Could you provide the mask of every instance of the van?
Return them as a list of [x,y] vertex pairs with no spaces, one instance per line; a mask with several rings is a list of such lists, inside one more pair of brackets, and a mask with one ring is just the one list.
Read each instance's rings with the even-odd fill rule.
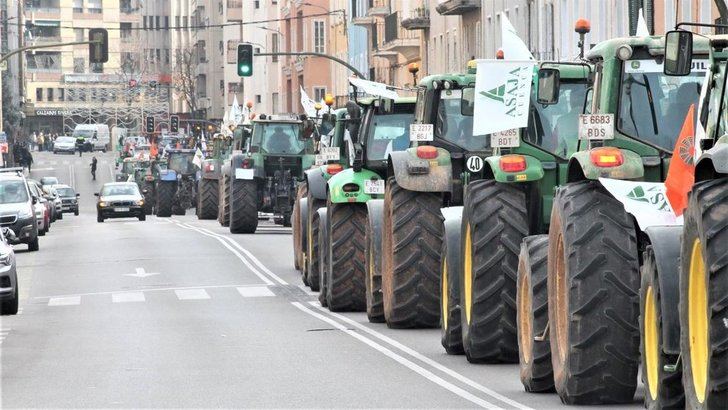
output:
[[104,124],[78,124],[75,128],[72,136],[78,141],[81,139],[85,140],[86,144],[91,143],[92,145],[91,149],[106,152],[106,150],[110,149],[110,133],[108,125]]

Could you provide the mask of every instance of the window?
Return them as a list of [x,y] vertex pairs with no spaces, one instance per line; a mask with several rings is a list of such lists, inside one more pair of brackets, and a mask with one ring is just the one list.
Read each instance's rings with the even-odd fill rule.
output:
[[325,32],[324,21],[314,21],[314,52],[321,53],[325,53]]
[[314,101],[318,102],[322,101],[325,97],[326,93],[326,87],[314,87],[313,92],[314,90],[314,98],[313,96]]
[[[278,33],[272,33],[271,36],[271,48],[273,53],[275,53],[279,52],[279,38]],[[278,62],[278,56],[274,55],[273,57],[272,55],[272,62]]]
[[262,102],[262,96],[257,94],[256,96],[255,94],[255,100],[257,104],[263,103]]
[[169,65],[170,63],[170,50],[168,49],[164,49],[164,64]]
[[65,99],[65,89],[63,88],[59,88],[58,91],[58,101],[64,101]]
[[36,101],[39,102],[43,101],[43,89],[41,88],[36,88]]
[[79,41],[84,41],[84,29],[82,28],[75,28],[73,29],[75,37],[75,41],[81,42]]
[[255,9],[259,9],[260,7],[260,2],[259,0],[255,0],[254,3],[254,5]]
[[127,14],[131,13],[134,11],[132,7],[131,0],[121,0],[120,3],[120,11]]
[[132,38],[132,23],[120,23],[120,37],[122,41],[130,41],[128,40]]
[[181,30],[180,29],[180,16],[175,16],[175,26],[177,31]]
[[46,92],[47,100],[52,102],[54,99],[54,89],[52,88],[47,88]]
[[103,13],[102,12],[102,0],[87,0],[88,9],[88,13],[99,14]]
[[255,47],[254,50],[255,55],[257,55],[261,53],[261,51],[260,47]]
[[165,29],[169,29],[169,16],[164,16],[164,23]]
[[279,94],[277,93],[272,93],[271,97],[272,111],[273,114],[277,114],[278,112],[279,98]]
[[85,62],[84,58],[75,57],[73,61],[74,61],[74,73],[85,73]]
[[103,73],[103,64],[101,63],[94,63],[90,65],[91,72],[96,73]]
[[158,31],[161,27],[160,20],[160,16],[155,16],[156,28]]
[[73,12],[76,13],[83,13],[83,0],[74,0],[73,3]]
[[158,63],[161,62],[161,49],[156,49],[156,60],[154,60]]

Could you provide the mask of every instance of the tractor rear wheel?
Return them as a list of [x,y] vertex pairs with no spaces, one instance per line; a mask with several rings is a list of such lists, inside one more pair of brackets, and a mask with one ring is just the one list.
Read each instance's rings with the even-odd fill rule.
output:
[[307,181],[302,181],[297,188],[297,192],[294,204],[292,217],[293,231],[294,265],[295,269],[301,270],[304,265],[303,258],[303,250],[304,236],[306,233],[301,227],[306,226],[301,223],[305,217],[301,215],[300,202],[301,199],[307,196],[308,192],[308,186]]
[[376,215],[368,214],[365,233],[365,271],[366,309],[368,320],[372,323],[385,323],[381,286],[381,237],[382,233],[381,228],[381,221],[375,221],[374,218],[381,218],[381,215]]
[[492,180],[481,180],[470,183],[466,189],[463,212],[461,239],[462,258],[461,297],[462,306],[461,317],[464,350],[468,361],[482,363],[518,363],[516,312],[516,286],[518,259],[521,241],[528,235],[528,221],[526,200],[523,191],[511,184],[500,183]]
[[321,270],[320,265],[324,250],[319,247],[319,237],[321,234],[319,227],[319,215],[318,210],[326,205],[325,201],[319,199],[315,199],[309,192],[307,199],[308,208],[305,217],[307,222],[305,225],[306,231],[303,233],[308,236],[305,242],[307,247],[305,260],[306,266],[303,273],[305,281],[312,291],[320,291],[320,281],[319,275]]
[[520,379],[526,391],[531,392],[554,392],[553,371],[552,367],[550,346],[548,340],[542,338],[547,335],[548,321],[547,259],[548,251],[548,235],[527,236],[521,245],[518,267],[517,292],[516,298],[517,310],[518,340],[520,367]]
[[445,235],[442,243],[441,262],[440,300],[441,308],[441,343],[447,353],[453,355],[464,354],[462,337],[460,297],[460,272],[462,268],[460,257],[460,239],[459,235]]
[[365,258],[364,250],[365,244],[366,209],[365,204],[357,203],[332,203],[328,201],[327,206],[329,235],[328,261],[326,298],[328,307],[332,311],[365,311],[366,305],[364,264]]
[[219,190],[219,204],[218,221],[222,227],[228,227],[230,222],[230,209],[229,205],[230,193],[230,175],[223,174],[220,185]]
[[156,205],[155,207],[158,217],[169,217],[172,215],[173,203],[177,187],[177,181],[161,181],[157,184],[156,195]]
[[257,192],[257,186],[255,180],[231,180],[231,193],[229,202],[230,214],[230,220],[229,229],[231,233],[255,233],[258,224],[257,203],[258,205]]
[[669,372],[665,370],[665,366],[679,362],[677,355],[669,355],[664,353],[662,336],[663,328],[661,302],[661,292],[656,261],[652,247],[648,247],[643,256],[643,264],[641,274],[640,301],[640,337],[642,379],[645,390],[645,409],[685,409],[685,397],[681,378],[683,373],[678,365],[677,371]]
[[216,179],[210,179],[200,178],[198,185],[198,198],[197,213],[199,219],[215,219],[218,209],[219,181]]
[[319,236],[318,247],[321,253],[319,277],[320,285],[319,284],[320,291],[318,299],[323,307],[327,307],[327,302],[326,297],[328,285],[328,271],[330,270],[329,255],[328,251],[329,245],[328,213],[326,207],[317,211],[319,223],[318,227],[320,235]]
[[154,187],[152,183],[145,181],[142,185],[142,190],[148,191],[144,195],[144,199],[145,203],[144,207],[144,211],[146,215],[152,215],[154,210],[155,201],[154,200]]
[[683,360],[683,383],[685,390],[686,408],[695,409],[724,408],[728,402],[728,325],[726,321],[728,314],[728,259],[725,254],[728,241],[728,227],[726,213],[728,206],[728,177],[718,179],[696,183],[690,195],[683,230],[681,256],[680,301],[679,308],[681,335],[681,356]]
[[632,402],[636,388],[639,359],[639,264],[635,221],[626,213],[622,204],[613,197],[596,180],[568,184],[558,189],[553,205],[549,235],[548,276],[549,332],[555,387],[562,401],[567,404],[607,404]]
[[393,177],[388,180],[385,192],[384,215],[382,238],[382,255],[383,259],[382,280],[383,304],[386,323],[391,328],[439,327],[440,322],[439,278],[440,272],[440,251],[443,234],[443,217],[440,212],[441,198],[439,193],[409,191],[399,186]]

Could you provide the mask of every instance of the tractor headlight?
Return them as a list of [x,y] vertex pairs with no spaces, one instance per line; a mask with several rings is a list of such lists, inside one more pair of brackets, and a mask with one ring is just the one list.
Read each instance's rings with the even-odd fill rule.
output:
[[618,48],[616,53],[618,58],[623,61],[629,60],[632,57],[633,51],[632,47],[626,44],[624,45],[623,45]]

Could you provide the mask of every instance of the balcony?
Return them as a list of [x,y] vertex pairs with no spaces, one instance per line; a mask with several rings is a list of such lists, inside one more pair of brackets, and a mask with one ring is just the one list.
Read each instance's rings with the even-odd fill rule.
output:
[[367,28],[375,24],[375,20],[374,17],[370,16],[359,16],[352,18],[352,24],[358,26],[364,27]]
[[480,0],[448,0],[436,5],[436,11],[442,15],[462,15],[472,11],[478,10],[481,6],[480,5]]
[[405,18],[401,21],[401,25],[403,29],[410,30],[424,30],[430,28],[430,18],[429,9],[425,7],[418,7],[410,12],[409,16]]
[[369,0],[369,8],[367,12],[367,16],[376,16],[383,17],[390,14],[390,9],[388,0]]
[[228,21],[243,21],[243,7],[242,0],[227,0],[227,14],[226,16]]
[[418,35],[410,31],[405,30],[400,26],[399,17],[399,13],[395,12],[385,17],[384,26],[384,42],[379,48],[381,52],[390,52],[402,54],[408,61],[419,57],[420,44],[420,40]]

